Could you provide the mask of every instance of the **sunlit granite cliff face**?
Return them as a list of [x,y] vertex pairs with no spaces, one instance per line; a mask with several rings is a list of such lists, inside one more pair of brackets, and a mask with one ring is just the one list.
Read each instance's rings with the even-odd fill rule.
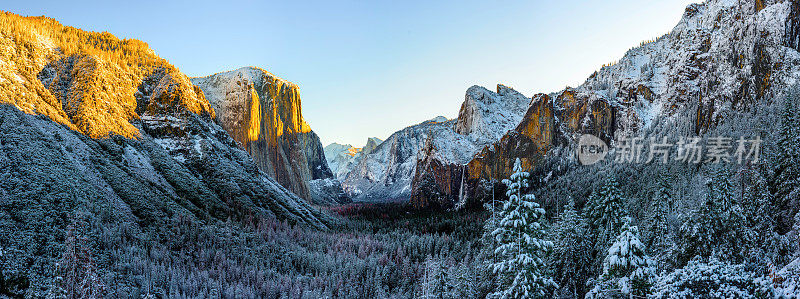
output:
[[322,146],[318,137],[311,129],[302,117],[299,90],[297,85],[277,77],[262,69],[254,67],[246,67],[232,71],[215,74],[207,77],[193,78],[192,82],[202,90],[217,113],[216,119],[227,132],[249,152],[261,170],[276,179],[279,183],[305,199],[317,201],[328,195],[315,193],[316,188],[309,188],[309,181],[333,179],[333,175],[326,161]]

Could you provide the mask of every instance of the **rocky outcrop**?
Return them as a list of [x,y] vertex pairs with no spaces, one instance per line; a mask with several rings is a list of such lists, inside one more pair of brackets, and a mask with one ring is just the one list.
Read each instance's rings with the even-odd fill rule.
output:
[[383,141],[378,138],[372,137],[367,139],[367,143],[361,148],[360,152],[364,154],[368,154],[375,150]]
[[427,147],[416,162],[416,170],[412,181],[410,202],[413,207],[418,208],[429,208],[449,210],[455,207],[464,194],[464,182],[466,178],[466,167],[462,165],[444,162],[438,159],[434,147]]
[[513,130],[509,132],[493,145],[483,148],[467,166],[468,179],[492,179],[498,182],[509,177],[512,172],[514,161],[505,157],[520,157],[523,167],[530,169],[538,158],[545,154],[556,142],[560,132],[556,125],[555,111],[551,97],[544,94],[538,94],[533,97],[532,102],[521,123]]
[[481,180],[488,180],[497,183],[511,175],[514,161],[506,157],[520,157],[523,167],[530,169],[558,140],[555,136],[560,136],[560,130],[556,125],[556,114],[551,97],[545,94],[537,94],[533,98],[524,116],[516,128],[507,132],[500,140],[483,148],[465,165],[449,163],[444,163],[440,160],[436,159],[435,148],[431,147],[426,149],[429,153],[417,162],[417,171],[415,175],[411,200],[413,206],[420,208],[429,208],[450,209],[468,204],[466,198],[473,198],[479,190]]
[[464,135],[484,136],[493,139],[497,139],[520,121],[519,115],[524,112],[524,106],[518,103],[528,101],[507,101],[506,98],[519,98],[524,96],[518,92],[502,84],[497,84],[497,94],[477,92],[468,93],[459,111],[459,115],[455,124],[454,131],[459,134]]
[[221,125],[253,158],[260,169],[275,179],[282,185],[303,198],[311,200],[313,195],[309,188],[309,181],[331,179],[333,175],[326,161],[323,149],[318,137],[310,128],[302,117],[299,90],[296,85],[277,77],[262,69],[254,67],[246,67],[233,71],[220,73],[205,77],[192,79],[193,83],[201,88],[217,113],[216,119]]

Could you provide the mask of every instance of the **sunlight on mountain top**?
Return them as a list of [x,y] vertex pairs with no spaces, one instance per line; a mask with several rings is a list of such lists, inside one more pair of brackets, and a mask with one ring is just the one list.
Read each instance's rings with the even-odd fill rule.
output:
[[23,17],[9,12],[0,12],[0,86],[0,103],[13,105],[26,113],[43,115],[93,138],[100,138],[115,134],[130,138],[139,136],[139,131],[129,121],[147,113],[155,114],[168,109],[198,114],[215,114],[200,90],[193,86],[183,74],[165,60],[155,55],[146,43],[133,39],[119,39],[106,32],[100,33],[86,31],[62,25],[53,19],[42,17]]

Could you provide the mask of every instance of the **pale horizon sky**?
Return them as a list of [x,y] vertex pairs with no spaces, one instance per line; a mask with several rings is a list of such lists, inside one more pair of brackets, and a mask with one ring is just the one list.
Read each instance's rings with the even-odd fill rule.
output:
[[316,1],[271,2],[242,0],[226,1],[144,1],[125,3],[110,1],[48,1],[14,1],[0,5],[0,9],[24,15],[43,15],[54,18],[63,24],[93,31],[107,31],[121,38],[134,38],[147,42],[155,52],[190,76],[204,76],[245,66],[258,66],[300,86],[303,116],[325,145],[333,142],[364,146],[368,137],[386,138],[395,131],[440,115],[455,119],[468,87],[479,84],[493,91],[499,82],[530,96],[536,93],[558,91],[567,86],[577,86],[602,65],[620,59],[627,50],[670,31],[679,20],[686,6],[695,0],[526,1],[374,1],[340,1],[335,3]]

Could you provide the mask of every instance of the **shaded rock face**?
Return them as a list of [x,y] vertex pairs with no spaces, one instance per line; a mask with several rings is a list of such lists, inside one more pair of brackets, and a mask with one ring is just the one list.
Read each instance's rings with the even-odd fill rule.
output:
[[[454,169],[457,165],[438,164],[419,159],[432,174],[420,174],[414,184],[418,190],[432,190],[430,195],[415,191],[415,202],[430,202],[445,199],[455,201],[464,190],[451,190],[465,176],[467,184],[462,184],[471,196],[484,192],[479,188],[493,185],[481,183],[508,177],[514,160],[520,157],[526,169],[536,172],[539,161],[550,149],[574,144],[580,134],[594,134],[613,146],[618,137],[636,134],[651,127],[654,121],[670,123],[675,136],[690,136],[702,134],[725,118],[727,113],[752,109],[782,92],[782,88],[796,84],[800,78],[800,54],[797,50],[800,39],[800,4],[796,1],[732,1],[712,0],[705,3],[688,5],[680,22],[670,33],[630,50],[616,63],[602,68],[587,79],[582,85],[551,94],[552,100],[540,94],[534,97],[531,107],[517,126],[492,144],[485,147],[469,162],[465,174]],[[467,106],[464,121],[457,126],[458,132],[469,132],[470,125],[478,122],[472,115],[473,108]]]
[[789,17],[787,18],[785,42],[787,46],[792,48],[796,50],[800,50],[800,1],[792,1],[790,9]]
[[416,208],[426,208],[443,209],[448,210],[454,208],[463,194],[466,166],[442,162],[429,153],[422,156],[417,162],[416,170],[412,182],[412,191],[410,199],[411,205]]
[[303,119],[298,87],[261,69],[253,67],[247,67],[233,71],[221,73],[201,78],[193,78],[192,82],[202,89],[211,104],[217,112],[217,120],[231,135],[253,158],[260,169],[275,179],[282,185],[303,198],[311,200],[312,194],[309,189],[308,181],[330,179],[333,175],[326,161],[323,149],[318,137]]

